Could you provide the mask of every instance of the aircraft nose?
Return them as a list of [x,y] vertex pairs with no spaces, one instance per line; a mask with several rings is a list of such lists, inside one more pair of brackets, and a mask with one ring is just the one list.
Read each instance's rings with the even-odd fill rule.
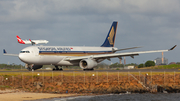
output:
[[24,54],[19,54],[19,58],[22,62],[26,62],[26,56],[25,58]]

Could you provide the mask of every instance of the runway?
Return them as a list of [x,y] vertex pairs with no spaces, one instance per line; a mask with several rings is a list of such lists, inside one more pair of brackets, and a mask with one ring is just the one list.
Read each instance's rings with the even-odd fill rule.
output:
[[[180,70],[176,69],[123,69],[121,70],[97,70],[89,71],[84,71],[86,72],[152,72],[150,71],[155,72],[180,72]],[[83,70],[63,70],[63,72],[71,72],[75,71],[80,72],[84,72]],[[59,72],[58,70],[57,72]]]
[[[69,70],[57,71],[53,71],[54,72],[152,72],[150,71],[155,72],[180,72],[180,70],[176,69],[129,69],[115,70],[108,70],[110,69],[104,70],[100,70],[86,71],[81,70],[77,69],[78,70]],[[23,70],[18,70],[20,71],[17,70],[13,71],[15,70],[9,71],[2,71],[4,70],[0,71],[1,72],[31,72],[33,71]],[[53,70],[44,70],[40,69],[42,70],[36,70],[32,72],[53,72],[51,71]]]

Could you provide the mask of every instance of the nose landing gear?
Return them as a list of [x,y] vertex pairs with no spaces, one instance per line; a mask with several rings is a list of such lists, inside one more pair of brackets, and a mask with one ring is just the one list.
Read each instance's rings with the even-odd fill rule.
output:
[[33,66],[33,64],[26,64],[25,67],[27,69],[30,71],[34,71]]
[[27,69],[30,71],[32,71],[42,68],[43,65],[38,65],[30,64],[26,64],[25,67]]
[[28,70],[31,71],[32,71],[32,68],[31,67],[27,67]]

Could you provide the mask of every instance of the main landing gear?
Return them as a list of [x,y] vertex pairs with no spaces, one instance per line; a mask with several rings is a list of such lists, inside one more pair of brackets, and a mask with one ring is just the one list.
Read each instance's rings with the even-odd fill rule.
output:
[[85,71],[93,71],[95,69],[93,68],[89,69],[82,69]]
[[55,66],[55,68],[53,68],[53,71],[63,71],[63,69],[58,67],[59,66]]

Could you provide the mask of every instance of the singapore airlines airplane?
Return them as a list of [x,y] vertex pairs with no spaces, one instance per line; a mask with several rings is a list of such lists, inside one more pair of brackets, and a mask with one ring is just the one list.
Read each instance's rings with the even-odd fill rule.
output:
[[115,52],[123,50],[133,49],[136,48],[140,48],[138,47],[134,47],[130,48],[120,49],[114,47],[115,40],[117,27],[118,22],[113,22],[108,34],[103,44],[99,47],[89,47],[81,46],[83,47],[75,46],[33,46],[27,47],[21,50],[19,54],[7,54],[7,53],[4,49],[4,55],[18,56],[20,60],[26,64],[27,69],[31,71],[42,68],[43,65],[54,65],[55,67],[54,71],[55,70],[62,70],[62,68],[59,69],[58,66],[79,66],[84,70],[93,70],[93,68],[97,66],[97,64],[106,59],[110,60],[110,58],[114,58],[117,57],[121,59],[121,57],[128,56],[133,57],[143,53],[145,53],[164,52],[172,50],[176,47],[176,45],[170,49],[164,50],[144,51],[137,52],[133,52],[115,53]]
[[23,44],[30,44],[35,45],[33,44],[38,44],[45,43],[46,44],[50,41],[44,40],[30,40],[32,39],[26,40],[22,40],[17,34],[16,38],[17,36],[18,43]]

